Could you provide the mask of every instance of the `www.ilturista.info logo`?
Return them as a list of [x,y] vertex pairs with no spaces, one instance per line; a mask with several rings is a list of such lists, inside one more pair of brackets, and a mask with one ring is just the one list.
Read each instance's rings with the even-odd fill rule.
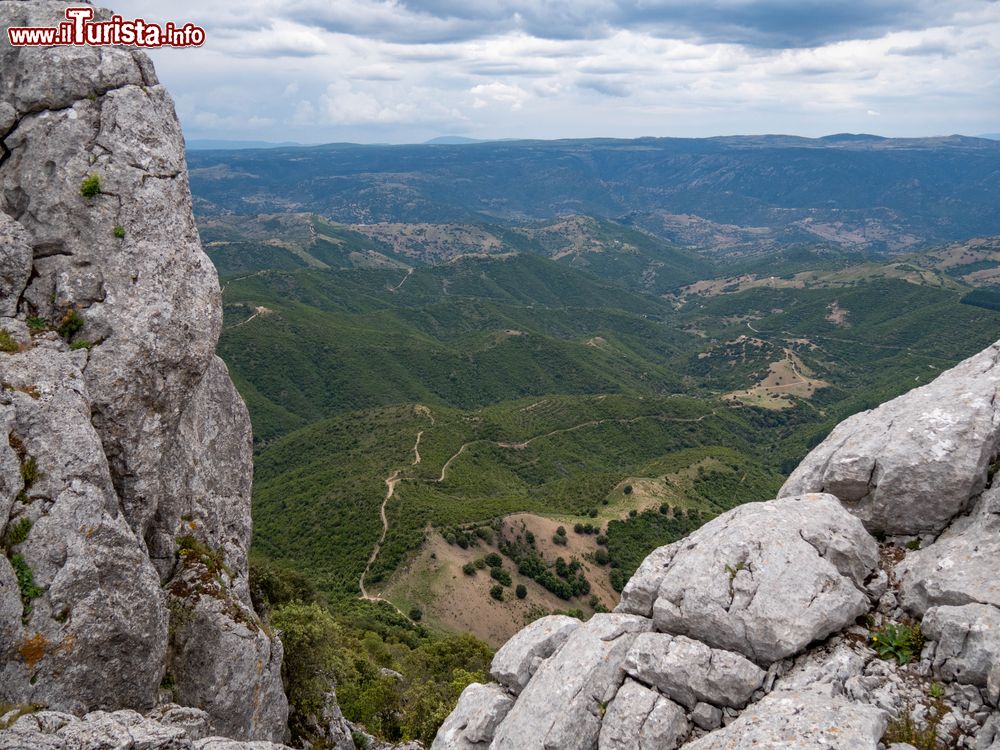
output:
[[6,30],[11,46],[90,46],[119,45],[149,48],[162,47],[199,47],[205,42],[205,32],[203,28],[190,23],[179,26],[169,22],[162,25],[147,22],[140,18],[127,20],[115,14],[110,21],[93,22],[94,9],[90,7],[70,7],[65,10],[67,21],[53,27],[11,27]]

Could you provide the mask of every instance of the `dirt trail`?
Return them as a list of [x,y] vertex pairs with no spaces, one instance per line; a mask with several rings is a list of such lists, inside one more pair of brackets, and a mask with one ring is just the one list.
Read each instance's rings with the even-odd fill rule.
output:
[[400,282],[395,286],[390,288],[390,291],[394,292],[398,291],[414,272],[414,268],[409,268],[406,274]]
[[273,312],[271,309],[263,306],[255,307],[255,312],[246,319],[238,323],[228,326],[225,330],[229,330],[247,324],[257,317],[263,315],[267,315]]
[[[646,419],[655,419],[666,422],[681,423],[696,423],[716,414],[720,409],[729,407],[719,407],[696,418],[669,417],[662,415],[646,415],[630,418],[611,418],[599,420],[592,420],[532,437],[525,441],[516,443],[482,440],[471,441],[464,444],[443,464],[440,475],[434,482],[441,483],[445,481],[448,469],[470,446],[481,443],[491,443],[501,448],[520,450],[525,448],[535,441],[552,436],[606,423],[615,422],[626,424]],[[387,489],[385,497],[380,507],[380,517],[382,525],[381,536],[374,546],[359,581],[360,598],[369,601],[379,601],[388,603],[403,617],[411,619],[393,603],[379,594],[369,594],[365,584],[365,580],[378,556],[389,530],[389,523],[386,511],[387,505],[394,496],[396,487],[402,481],[413,481],[418,478],[401,476],[402,469],[397,469],[384,479]],[[415,456],[411,466],[417,466],[421,461],[419,446],[424,430],[417,433],[414,445],[411,451]],[[417,411],[434,422],[434,418],[427,407],[422,407]]]
[[423,430],[417,432],[417,434],[415,443],[412,449],[415,457],[411,465],[415,466],[421,463],[421,457],[419,451],[419,446],[423,431]]
[[733,408],[728,406],[717,408],[696,418],[669,417],[662,415],[646,415],[630,418],[610,418],[598,420],[592,420],[565,428],[558,429],[532,437],[525,441],[516,443],[500,441],[477,440],[468,442],[462,445],[457,452],[448,459],[442,468],[441,475],[435,481],[439,483],[445,481],[447,470],[455,460],[470,446],[482,443],[495,445],[500,448],[522,450],[528,447],[533,442],[559,434],[571,432],[588,427],[596,426],[607,423],[615,423],[628,424],[647,419],[654,419],[666,422],[679,423],[699,423],[708,417],[713,416],[722,408]]

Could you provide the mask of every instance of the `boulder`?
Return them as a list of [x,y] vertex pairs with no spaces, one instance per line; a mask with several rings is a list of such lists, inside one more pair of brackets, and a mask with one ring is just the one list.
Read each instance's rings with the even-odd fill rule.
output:
[[631,679],[626,679],[613,700],[608,706],[601,727],[598,746],[602,750],[673,750],[679,746],[690,730],[690,726],[682,708],[672,701]]
[[749,707],[732,723],[684,746],[685,750],[759,750],[763,748],[779,748],[785,750],[876,750],[887,726],[887,718],[882,711],[866,704],[852,703],[842,697],[820,690],[775,691]]
[[432,750],[485,750],[489,747],[498,726],[508,713],[515,699],[500,686],[474,683],[464,689],[455,708],[439,729],[432,745]]
[[647,617],[651,617],[653,608],[660,586],[669,566],[681,544],[676,543],[657,548],[647,556],[622,590],[620,601],[614,611]]
[[652,612],[657,631],[688,636],[715,648],[735,651],[762,665],[797,653],[809,644],[849,625],[869,607],[863,583],[877,566],[878,547],[859,522],[830,495],[814,494],[740,506],[720,516],[691,534],[668,563]]
[[492,677],[516,695],[522,691],[543,659],[550,657],[580,625],[580,621],[575,618],[559,615],[552,615],[537,619],[517,633],[497,651],[492,662],[490,672]]
[[950,369],[925,386],[919,387],[870,411],[859,413],[840,423],[820,445],[811,451],[781,488],[780,496],[794,496],[809,492],[832,493],[873,532],[908,535],[940,532],[954,517],[964,512],[986,485],[988,470],[1000,447],[1000,405],[993,403],[1000,384],[1000,342]]
[[[985,604],[969,604],[961,606],[941,606],[928,609],[922,622],[922,633],[929,643],[923,657],[930,658],[933,671],[942,680],[974,685],[983,688],[987,687],[992,673],[1000,662],[1000,609]],[[994,705],[997,699],[993,696]]]
[[658,633],[642,633],[637,636],[626,658],[625,670],[628,675],[641,682],[655,687],[667,697],[691,710],[699,701],[719,706],[742,708],[761,685],[766,673],[751,661],[734,652],[711,648],[703,643],[681,636],[674,636]]
[[945,605],[958,606],[971,603],[981,603],[1000,607],[1000,581],[995,573],[1000,567],[1000,488],[992,488],[982,494],[971,513],[958,519],[928,547],[907,554],[905,559],[896,567],[896,574],[900,580],[900,603],[912,613],[920,617],[930,607]]
[[624,614],[598,614],[574,630],[557,653],[542,663],[498,728],[491,746],[495,750],[570,750],[596,747],[601,727],[602,706],[606,706],[616,694],[624,679],[624,661],[637,633],[650,631],[652,624],[648,619]]
[[[14,721],[10,728],[0,732],[0,750],[106,750],[113,748],[124,750],[291,750],[285,746],[264,741],[244,742],[217,737],[193,739],[190,735],[191,721],[197,718],[190,708],[178,714],[178,707],[166,707],[160,713],[161,718],[145,717],[133,711],[121,710],[113,712],[96,711],[79,718],[61,712],[43,711],[24,715]],[[170,716],[184,724],[180,727]],[[201,719],[208,718],[202,712]]]

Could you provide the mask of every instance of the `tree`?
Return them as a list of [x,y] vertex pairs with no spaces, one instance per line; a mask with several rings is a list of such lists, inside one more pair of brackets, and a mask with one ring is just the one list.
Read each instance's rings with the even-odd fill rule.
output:
[[492,586],[490,592],[490,596],[494,599],[498,601],[503,601],[504,597],[503,588],[504,587],[499,584]]
[[418,607],[414,607],[410,609],[409,614],[410,619],[415,622],[419,622],[422,618],[422,612]]
[[516,587],[515,592],[518,599],[525,599],[527,595],[527,587],[523,584],[518,584]]

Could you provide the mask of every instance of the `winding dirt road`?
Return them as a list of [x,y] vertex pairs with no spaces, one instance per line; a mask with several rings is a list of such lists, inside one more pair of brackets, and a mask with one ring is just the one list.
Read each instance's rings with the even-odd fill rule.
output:
[[[548,437],[602,424],[615,422],[625,424],[651,419],[675,423],[696,423],[716,414],[721,408],[733,408],[728,406],[716,408],[696,418],[670,417],[663,415],[643,415],[631,418],[611,418],[587,421],[570,427],[553,430],[517,443],[485,440],[485,439],[470,441],[462,445],[443,465],[439,477],[431,481],[438,483],[444,482],[449,468],[470,446],[478,444],[492,444],[505,449],[521,450],[527,448],[531,443]],[[384,479],[387,490],[379,510],[382,527],[381,536],[374,546],[359,580],[360,598],[364,600],[385,602],[394,608],[400,615],[410,621],[410,617],[393,603],[379,594],[370,594],[365,585],[365,580],[378,556],[390,528],[386,510],[388,503],[394,498],[396,486],[402,481],[417,481],[417,477],[401,476],[402,469],[397,469]],[[419,430],[411,452],[415,455],[411,467],[421,463],[419,448],[424,430]],[[434,423],[434,419],[428,408],[422,407],[418,411]]]

